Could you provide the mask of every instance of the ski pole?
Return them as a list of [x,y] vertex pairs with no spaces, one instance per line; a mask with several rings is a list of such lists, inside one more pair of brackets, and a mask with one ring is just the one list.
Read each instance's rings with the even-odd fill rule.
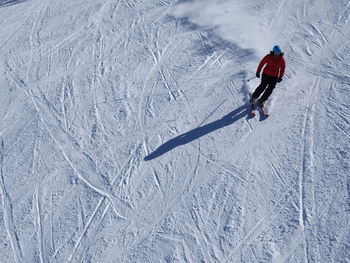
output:
[[248,83],[249,81],[255,79],[257,77],[255,76],[247,80]]

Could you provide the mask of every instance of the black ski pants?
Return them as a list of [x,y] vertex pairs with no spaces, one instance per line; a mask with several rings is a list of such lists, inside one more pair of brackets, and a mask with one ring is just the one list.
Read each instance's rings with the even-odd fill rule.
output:
[[279,78],[271,76],[264,74],[262,74],[262,78],[261,83],[256,89],[252,95],[253,98],[255,99],[259,98],[262,93],[263,93],[262,97],[260,99],[261,102],[265,102],[269,97],[272,94],[273,90],[276,86],[278,79]]

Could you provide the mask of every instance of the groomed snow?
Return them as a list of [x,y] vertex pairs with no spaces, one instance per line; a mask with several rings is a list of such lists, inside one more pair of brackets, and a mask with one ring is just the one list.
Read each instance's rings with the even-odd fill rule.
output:
[[[103,263],[208,262],[328,262],[350,262],[350,34],[350,2],[346,0],[260,0],[256,1],[220,0],[56,0],[0,0],[0,190],[1,198],[0,221],[0,262],[99,262]],[[275,43],[284,49],[287,69],[284,79],[276,88],[267,105],[271,117],[264,119],[258,114],[252,119],[248,114],[247,95],[259,85],[259,80],[245,81],[254,76],[259,60],[269,52]]]

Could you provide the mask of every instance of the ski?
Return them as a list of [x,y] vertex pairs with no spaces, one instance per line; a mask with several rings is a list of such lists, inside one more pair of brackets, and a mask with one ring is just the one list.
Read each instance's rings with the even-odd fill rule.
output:
[[249,97],[250,109],[250,114],[253,116],[257,115],[256,114],[256,101],[254,100],[252,100],[252,93],[249,93]]
[[265,117],[268,117],[269,115],[269,114],[264,106],[262,107],[261,108],[262,112]]
[[258,105],[258,106],[260,110],[261,116],[265,119],[269,117],[269,114],[266,108],[263,106]]
[[250,112],[251,115],[254,116],[256,115],[256,108],[255,103],[251,103]]
[[266,106],[262,106],[258,105],[259,109],[260,107],[261,113],[265,116],[263,117],[267,117],[265,118],[269,117],[269,114],[266,108],[264,107]]

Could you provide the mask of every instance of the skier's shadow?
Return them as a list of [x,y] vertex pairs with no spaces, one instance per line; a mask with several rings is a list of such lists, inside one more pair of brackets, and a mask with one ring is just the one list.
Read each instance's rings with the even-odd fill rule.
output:
[[183,145],[193,141],[216,130],[220,129],[224,127],[232,124],[247,115],[249,116],[249,105],[243,105],[236,109],[231,112],[220,119],[200,127],[198,127],[190,131],[180,135],[166,142],[160,146],[154,151],[144,158],[145,161],[149,161],[155,159],[181,145]]
[[14,5],[27,1],[28,0],[0,0],[0,8],[2,7],[6,7]]

